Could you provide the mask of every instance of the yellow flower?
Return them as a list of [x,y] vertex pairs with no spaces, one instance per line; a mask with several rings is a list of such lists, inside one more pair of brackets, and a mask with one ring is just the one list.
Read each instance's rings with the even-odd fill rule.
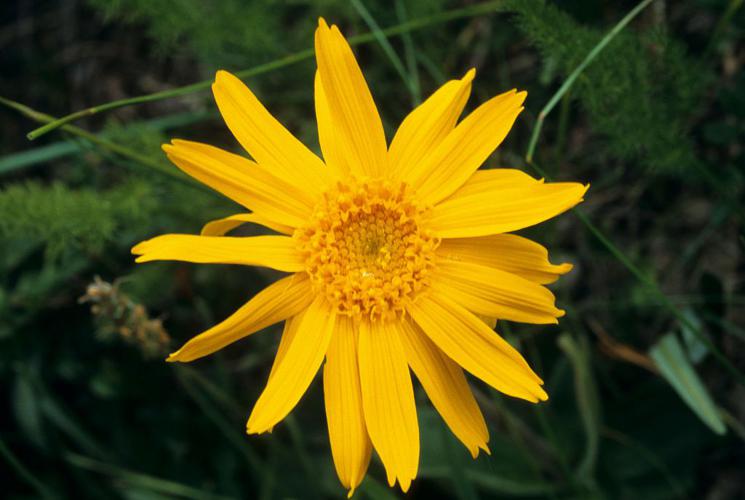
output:
[[[138,262],[161,260],[265,266],[291,274],[270,285],[223,322],[190,340],[167,360],[186,362],[201,358],[274,323],[285,321],[284,331],[266,387],[246,423],[248,433],[268,432],[295,407],[323,363],[323,384],[331,449],[339,479],[351,494],[363,479],[374,447],[385,468],[389,484],[407,490],[418,472],[419,433],[410,367],[446,423],[475,458],[481,448],[488,453],[488,431],[463,369],[505,394],[534,402],[548,399],[541,381],[521,355],[493,330],[497,318],[539,324],[555,323],[565,313],[555,307],[553,294],[544,286],[570,270],[571,264],[551,265],[546,250],[537,243],[509,233],[552,218],[580,202],[587,188],[579,183],[545,183],[513,169],[477,170],[507,135],[527,94],[513,90],[492,98],[456,124],[470,93],[474,69],[460,79],[449,81],[406,117],[388,147],[376,106],[351,49],[337,27],[320,20],[315,36],[316,57],[315,106],[323,161],[286,130],[235,76],[220,70],[212,87],[218,107],[230,130],[254,161],[205,144],[176,140],[162,148],[177,167],[252,211],[208,223],[200,236],[173,234],[156,237],[132,248]],[[261,224],[279,235],[228,238],[224,234],[244,223]]]

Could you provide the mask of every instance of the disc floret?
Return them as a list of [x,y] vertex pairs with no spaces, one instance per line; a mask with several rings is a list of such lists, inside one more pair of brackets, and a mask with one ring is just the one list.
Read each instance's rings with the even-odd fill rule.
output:
[[431,232],[422,227],[422,220],[427,210],[417,205],[407,184],[384,180],[352,180],[338,183],[323,195],[307,225],[295,231],[295,235],[306,262],[306,269],[319,293],[323,294],[338,313],[357,317],[364,316],[374,319],[394,317],[402,313],[406,305],[428,286],[428,275],[434,264],[435,251],[440,242]]

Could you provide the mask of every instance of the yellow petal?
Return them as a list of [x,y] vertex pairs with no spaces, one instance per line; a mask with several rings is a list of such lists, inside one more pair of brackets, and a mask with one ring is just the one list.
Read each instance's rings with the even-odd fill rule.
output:
[[321,160],[295,137],[270,114],[243,82],[233,75],[225,71],[218,71],[212,88],[215,99],[223,118],[233,134],[243,147],[257,162],[280,178],[294,186],[302,186],[308,191],[318,195],[323,192],[330,181],[329,173]]
[[339,316],[327,353],[323,373],[325,405],[330,443],[335,466],[339,479],[351,496],[364,477],[371,457],[371,442],[367,432],[363,413],[358,362],[358,332],[349,317]]
[[[287,318],[285,321],[282,334],[280,340],[270,372],[268,380],[270,381],[283,361],[289,347],[292,343],[298,330],[298,326],[300,325],[304,311],[303,311],[294,316]],[[268,428],[266,432],[272,433],[273,429],[273,426]]]
[[289,347],[292,343],[298,330],[298,327],[301,323],[304,311],[304,310],[295,315],[286,319],[281,337],[269,375],[269,380],[271,380],[280,365],[281,365]]
[[480,319],[492,329],[492,330],[496,328],[498,318],[479,314],[475,315]]
[[303,314],[297,330],[286,349],[281,362],[269,379],[266,387],[254,407],[247,424],[247,433],[261,433],[269,430],[286,416],[298,402],[313,379],[324,358],[335,325],[335,313],[325,305],[321,299],[316,299]]
[[171,354],[167,361],[189,362],[211,354],[234,342],[276,323],[297,314],[306,308],[310,303],[312,298],[310,281],[305,273],[298,273],[281,279],[270,285],[256,295],[236,312],[225,320],[193,338],[177,351]]
[[437,251],[439,256],[450,260],[461,261],[478,264],[500,269],[537,283],[546,284],[555,282],[559,276],[568,272],[572,269],[572,265],[567,263],[556,265],[550,263],[548,259],[548,252],[543,246],[528,239],[512,234],[499,234],[481,237],[444,239]]
[[537,183],[532,186],[525,185],[507,189],[501,189],[461,195],[457,191],[453,196],[434,207],[429,225],[441,238],[475,237],[514,231],[545,221],[571,208],[581,202],[588,187],[578,183]]
[[319,72],[317,70],[314,83],[315,106],[319,140],[325,163],[335,177],[342,177],[349,173],[350,170],[346,159],[343,145],[339,142],[326,95],[321,81]]
[[166,234],[144,241],[132,248],[132,253],[140,256],[135,259],[137,263],[161,260],[171,260],[198,263],[214,263],[262,266],[288,272],[304,271],[304,260],[297,251],[295,241],[289,236],[222,237],[202,236],[180,234]]
[[520,322],[544,324],[558,323],[557,318],[564,315],[564,311],[555,308],[555,298],[552,292],[543,286],[510,273],[495,268],[463,261],[451,261],[439,258],[432,285],[469,310],[477,314]]
[[402,343],[409,364],[435,407],[455,435],[469,450],[475,459],[481,449],[489,452],[487,445],[489,438],[487,427],[482,414],[467,382],[462,369],[453,361],[442,353],[417,326],[409,321],[402,321],[400,332]]
[[250,160],[206,144],[175,139],[172,144],[163,145],[163,149],[170,160],[182,170],[188,174],[244,206],[278,223],[294,227],[304,224],[311,213],[316,200],[301,188],[290,184],[282,180],[263,167]]
[[451,194],[464,184],[505,138],[522,109],[521,105],[526,96],[525,92],[517,93],[513,90],[493,98],[480,106],[455,127],[429,154],[417,162],[405,179],[416,189],[418,197],[424,204],[435,204]]
[[547,395],[541,387],[541,381],[518,352],[483,322],[464,308],[434,289],[429,296],[421,296],[407,308],[410,315],[428,337],[450,358],[472,374],[503,393],[533,402],[547,399]]
[[493,169],[478,170],[450,197],[443,201],[446,201],[453,197],[460,196],[464,196],[498,191],[504,189],[511,189],[519,187],[533,187],[543,184],[543,180],[536,179],[521,170],[504,168],[497,168]]
[[276,223],[255,213],[242,213],[211,221],[204,225],[200,234],[203,236],[222,236],[236,228],[246,223],[253,223],[262,225],[277,232],[288,235],[292,235],[293,231],[291,227]]
[[389,485],[393,486],[398,479],[401,489],[406,492],[417,473],[419,456],[419,431],[414,397],[410,374],[400,338],[400,333],[395,322],[365,322],[360,323],[359,354],[359,361],[363,408],[368,431],[373,444],[386,470]]
[[337,135],[337,142],[343,147],[347,163],[354,173],[376,177],[386,173],[387,148],[385,136],[381,120],[367,84],[350,47],[337,27],[333,24],[330,29],[324,20],[320,19],[315,35],[315,46],[318,69],[331,114],[334,129]]
[[471,83],[475,75],[475,70],[470,69],[462,79],[449,81],[441,87],[406,117],[399,127],[390,145],[388,156],[389,164],[392,175],[399,179],[406,179],[408,174],[422,158],[439,145],[447,134],[451,132],[467,101],[471,90]]

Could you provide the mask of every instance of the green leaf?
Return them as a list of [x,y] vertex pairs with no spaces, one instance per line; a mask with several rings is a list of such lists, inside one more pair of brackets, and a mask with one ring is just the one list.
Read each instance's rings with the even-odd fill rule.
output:
[[142,490],[166,495],[167,497],[174,498],[224,500],[229,498],[176,482],[137,472],[99,461],[80,455],[72,453],[67,453],[64,458],[70,463],[81,468],[106,475],[125,483],[129,486]]
[[574,373],[574,377],[577,405],[586,436],[586,442],[584,454],[580,463],[577,468],[577,475],[585,481],[591,484],[594,480],[594,473],[599,450],[600,420],[600,404],[589,357],[589,348],[586,337],[581,337],[578,343],[569,333],[563,333],[558,340],[558,345],[567,356],[571,364]]
[[650,349],[649,353],[664,377],[686,403],[711,430],[720,435],[726,433],[726,428],[720,416],[716,406],[705,386],[698,376],[677,337],[674,333],[669,333]]
[[16,377],[13,389],[13,411],[20,427],[32,443],[41,448],[46,448],[46,443],[45,435],[43,431],[42,416],[38,396],[35,392],[33,386],[23,373],[19,373]]

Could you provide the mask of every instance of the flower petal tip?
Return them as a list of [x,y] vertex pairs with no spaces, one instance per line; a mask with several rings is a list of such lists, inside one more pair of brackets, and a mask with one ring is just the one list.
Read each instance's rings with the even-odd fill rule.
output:
[[476,68],[470,68],[465,74],[462,79],[465,82],[471,82],[475,78],[476,72]]
[[573,269],[574,265],[575,264],[567,263],[563,263],[558,265],[557,273],[561,274],[565,274],[569,272]]
[[398,479],[400,487],[403,493],[407,493],[410,487],[412,482],[411,478],[403,479],[399,477]]
[[491,452],[486,442],[485,442],[475,446],[469,450],[471,454],[472,458],[474,460],[478,458],[480,452],[482,451],[488,455],[491,455]]
[[318,27],[321,28],[329,29],[329,27],[324,17],[319,17],[318,20]]
[[218,83],[222,80],[226,79],[227,78],[234,77],[231,73],[225,70],[221,69],[220,69],[216,71],[215,76],[215,81],[213,85]]

